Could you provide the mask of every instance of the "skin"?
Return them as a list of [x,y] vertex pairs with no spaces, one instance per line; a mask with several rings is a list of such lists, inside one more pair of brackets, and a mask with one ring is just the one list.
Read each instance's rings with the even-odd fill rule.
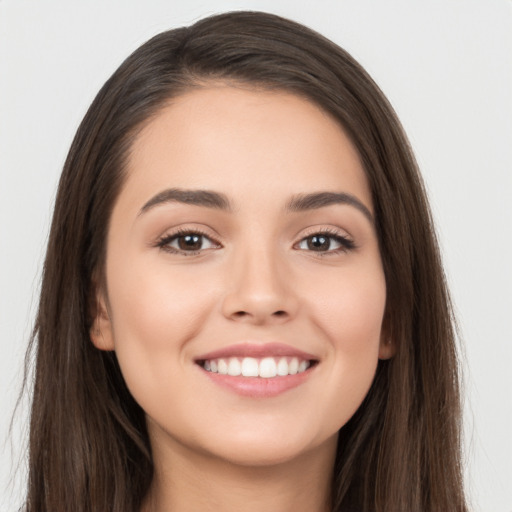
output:
[[[350,204],[333,204],[304,211],[286,211],[286,206],[293,195],[327,191],[351,194],[372,214],[371,195],[357,152],[339,124],[314,104],[286,92],[265,91],[214,83],[177,97],[144,127],[133,144],[125,183],[113,210],[107,241],[106,289],[98,292],[99,313],[90,336],[100,350],[115,350],[127,385],[146,413],[156,472],[145,510],[219,510],[328,511],[330,484],[338,431],[358,408],[371,385],[379,358],[390,358],[394,352],[382,329],[386,295],[386,286],[373,222],[360,208]],[[249,340],[258,343],[277,341],[315,355],[318,362],[302,385],[270,398],[256,398],[239,395],[212,382],[195,361],[199,354]],[[143,208],[153,198],[168,188],[218,191],[231,202],[231,210],[167,201]],[[204,232],[200,251],[177,252],[179,239],[175,238],[164,248],[158,243],[178,230]],[[331,235],[327,250],[313,251],[307,238],[327,230]],[[343,236],[356,247],[345,249],[333,236]]]

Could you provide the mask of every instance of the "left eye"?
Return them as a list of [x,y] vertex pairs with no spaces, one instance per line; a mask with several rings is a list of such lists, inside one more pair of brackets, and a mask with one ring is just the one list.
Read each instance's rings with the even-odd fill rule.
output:
[[349,239],[340,235],[335,235],[324,233],[318,233],[309,236],[301,240],[297,246],[299,249],[318,252],[325,252],[341,250],[348,250],[354,248],[354,243]]
[[190,232],[188,233],[182,233],[168,236],[163,238],[158,244],[159,247],[172,252],[195,252],[218,247],[218,244],[214,242],[209,238],[201,233]]

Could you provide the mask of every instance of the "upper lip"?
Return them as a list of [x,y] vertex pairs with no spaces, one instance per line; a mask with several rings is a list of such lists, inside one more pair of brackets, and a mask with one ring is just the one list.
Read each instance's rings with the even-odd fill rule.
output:
[[296,357],[305,360],[319,360],[316,356],[286,344],[273,342],[271,343],[239,343],[231,345],[206,353],[195,358],[196,361],[202,361],[222,358],[237,357],[251,357],[255,358],[272,357]]

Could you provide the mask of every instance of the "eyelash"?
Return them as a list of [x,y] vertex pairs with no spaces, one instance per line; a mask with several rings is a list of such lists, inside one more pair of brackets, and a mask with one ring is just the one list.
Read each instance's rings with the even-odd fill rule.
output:
[[193,256],[198,254],[205,250],[205,249],[186,251],[169,246],[171,242],[185,236],[196,236],[208,239],[212,244],[220,247],[220,243],[215,240],[209,235],[196,228],[192,229],[184,229],[180,228],[175,232],[164,236],[158,240],[156,246],[165,251],[174,254],[178,254],[186,256]]
[[[192,256],[200,254],[201,252],[210,249],[203,249],[186,251],[169,246],[174,241],[185,236],[196,236],[208,239],[216,248],[221,247],[220,243],[207,234],[195,228],[190,230],[184,229],[180,229],[173,233],[161,237],[156,244],[156,247],[173,254],[178,254],[186,256]],[[325,237],[339,244],[339,248],[333,250],[321,251],[315,251],[313,250],[307,251],[315,253],[315,255],[320,257],[333,256],[348,252],[357,248],[353,240],[348,237],[341,234],[334,230],[322,229],[323,230],[313,232],[303,237],[298,243],[294,244],[294,248],[308,239],[314,237]]]
[[313,231],[302,238],[294,247],[300,244],[310,238],[315,237],[325,237],[340,244],[339,248],[333,250],[321,251],[317,251],[311,250],[316,256],[323,257],[335,256],[340,254],[349,252],[357,248],[355,243],[352,239],[345,235],[342,235],[337,231],[333,229],[325,229],[325,228],[318,231]]

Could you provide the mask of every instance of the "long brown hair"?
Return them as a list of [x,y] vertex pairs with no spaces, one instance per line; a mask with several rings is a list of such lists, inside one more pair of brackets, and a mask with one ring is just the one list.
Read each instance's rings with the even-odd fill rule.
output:
[[392,360],[380,362],[371,390],[354,416],[340,431],[333,485],[333,509],[384,512],[466,512],[461,477],[459,379],[452,313],[429,208],[417,166],[404,133],[388,101],[370,77],[352,57],[329,40],[297,23],[267,13],[233,12],[207,18],[191,26],[161,33],[136,50],[103,86],[78,129],[61,175],[44,268],[40,303],[30,348],[35,354],[35,377],[30,428],[27,512],[72,511],[138,511],[153,477],[152,456],[143,412],[126,387],[114,353],[98,351],[90,341],[89,332],[94,311],[94,287],[101,284],[109,217],[123,182],[125,165],[136,132],[171,98],[213,79],[289,91],[311,100],[337,119],[358,149],[372,193],[379,243],[387,284],[385,328],[398,349]]

